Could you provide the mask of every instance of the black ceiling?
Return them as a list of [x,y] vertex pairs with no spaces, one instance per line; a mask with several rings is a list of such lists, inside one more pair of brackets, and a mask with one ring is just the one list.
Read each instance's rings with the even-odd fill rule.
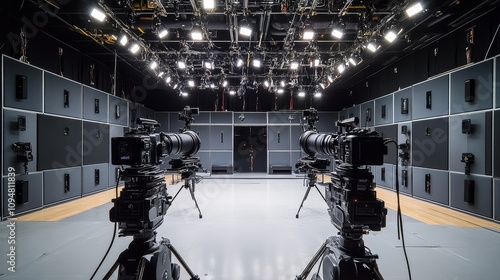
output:
[[[277,94],[281,81],[285,82],[284,91],[296,95],[303,90],[310,96],[319,90],[323,96],[331,95],[336,91],[347,88],[359,79],[369,76],[383,67],[435,41],[494,7],[498,4],[499,0],[475,1],[421,1],[424,10],[410,19],[404,11],[417,0],[375,0],[371,1],[349,0],[338,1],[317,0],[283,1],[215,0],[215,9],[204,10],[202,0],[179,1],[175,0],[103,0],[99,1],[55,0],[25,0],[15,4],[11,11],[19,17],[41,11],[56,18],[43,27],[43,31],[114,69],[115,53],[120,66],[118,70],[134,77],[145,75],[155,78],[159,85],[156,90],[169,92],[169,103],[182,102],[181,91],[191,94],[202,91],[212,91],[216,94],[228,94],[233,89],[240,98],[255,92],[265,92]],[[387,42],[383,37],[392,25],[401,31],[394,43]],[[103,23],[91,17],[90,12],[94,7],[107,14]],[[238,28],[248,23],[254,30],[249,38],[239,34]],[[202,29],[203,39],[197,42],[190,37],[191,29]],[[375,41],[380,47],[374,54],[365,49],[368,41]],[[340,40],[331,35],[332,28],[343,27],[344,35]],[[311,27],[315,33],[313,40],[303,38],[303,31]],[[149,104],[161,110],[158,97],[152,93]],[[357,66],[349,65],[348,58],[354,55],[363,61]],[[129,50],[133,42],[138,42],[141,47],[138,53],[132,54]],[[253,67],[252,59],[257,56],[264,60],[260,68]],[[179,70],[176,63],[180,59],[187,61],[187,69]],[[119,45],[120,36],[125,34],[129,39],[128,45]],[[216,62],[213,69],[204,68],[203,63],[209,60]],[[160,40],[157,33],[164,28],[168,30],[168,35]],[[320,58],[320,66],[310,66],[314,58]],[[159,66],[153,70],[148,67],[153,59]],[[347,68],[341,75],[337,70],[341,63]],[[243,59],[245,65],[238,67],[236,63],[237,58]],[[290,69],[292,62],[299,62],[299,67],[295,70]],[[188,78],[195,80],[195,87],[190,87],[187,83]],[[228,81],[228,87],[221,86],[223,79]],[[274,98],[267,98],[260,102],[273,102]],[[265,81],[270,82],[270,86],[266,88]],[[171,82],[164,81],[168,76]],[[325,90],[320,85],[328,86]]]

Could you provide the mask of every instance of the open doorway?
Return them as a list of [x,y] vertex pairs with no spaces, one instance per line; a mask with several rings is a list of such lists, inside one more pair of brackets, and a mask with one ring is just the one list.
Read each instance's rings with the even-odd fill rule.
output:
[[233,163],[235,172],[267,172],[267,130],[266,126],[234,126],[234,149],[233,156],[234,154]]

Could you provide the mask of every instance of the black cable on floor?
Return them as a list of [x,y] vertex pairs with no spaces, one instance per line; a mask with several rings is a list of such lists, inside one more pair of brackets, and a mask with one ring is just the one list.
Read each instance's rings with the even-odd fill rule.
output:
[[395,184],[396,184],[397,209],[397,220],[398,236],[398,240],[402,240],[402,246],[407,266],[408,274],[410,280],[412,280],[410,267],[407,253],[406,249],[404,236],[403,227],[402,213],[400,203],[399,178],[398,168],[399,164],[398,149],[398,144],[394,140],[388,139],[384,139],[384,144],[386,145],[389,143],[394,143],[396,146],[396,180]]
[[[111,249],[115,239],[117,230],[117,222],[114,222],[114,227],[112,239],[105,253],[105,254],[97,267],[91,277],[90,280],[92,280],[95,276],[99,270],[106,258]],[[118,188],[121,175],[119,175],[116,182],[115,191],[115,198],[118,198]],[[115,212],[117,212],[117,208],[115,206]],[[115,213],[115,218],[117,215],[117,213]]]

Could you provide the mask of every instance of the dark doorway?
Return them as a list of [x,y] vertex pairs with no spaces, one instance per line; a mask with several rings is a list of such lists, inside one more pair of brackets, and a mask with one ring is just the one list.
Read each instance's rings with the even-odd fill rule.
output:
[[234,168],[235,172],[267,172],[267,130],[266,126],[234,126]]

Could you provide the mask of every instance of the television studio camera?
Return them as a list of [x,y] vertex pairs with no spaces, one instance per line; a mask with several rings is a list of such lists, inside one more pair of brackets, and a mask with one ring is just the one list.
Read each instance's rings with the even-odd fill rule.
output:
[[[196,175],[196,172],[203,170],[201,163],[201,158],[192,156],[198,151],[200,145],[198,145],[196,152],[192,153],[182,154],[180,158],[172,159],[169,162],[171,168],[167,169],[168,173],[180,174],[183,184],[172,199],[171,202],[173,202],[182,189],[188,189],[198,211],[200,220],[202,218],[202,214],[197,202],[195,195],[195,185],[201,181],[202,177]],[[199,108],[191,108],[187,105],[182,112],[178,114],[178,120],[185,123],[183,128],[179,129],[181,134],[189,134],[197,137],[196,133],[192,131],[190,125],[194,120],[194,116],[199,115]]]
[[376,132],[355,127],[359,122],[359,118],[350,118],[336,123],[339,128],[338,134],[321,134],[311,131],[306,131],[301,137],[300,145],[304,151],[320,153],[333,156],[335,160],[334,170],[331,174],[331,181],[326,188],[325,193],[328,209],[332,224],[339,230],[339,234],[328,238],[314,256],[300,275],[296,276],[295,280],[305,280],[317,261],[322,257],[323,279],[317,272],[310,278],[314,280],[377,279],[383,279],[376,262],[377,256],[364,246],[363,237],[369,230],[380,231],[385,225],[387,210],[384,206],[384,202],[376,197],[375,186],[373,175],[367,168],[362,166],[383,164],[383,156],[388,153],[385,141]]
[[180,278],[180,266],[171,262],[171,253],[173,253],[192,279],[200,279],[190,269],[168,239],[164,238],[159,242],[156,241],[156,229],[162,224],[164,217],[171,203],[171,197],[168,196],[164,172],[158,167],[162,162],[162,158],[166,156],[180,154],[187,157],[196,154],[200,146],[200,139],[196,133],[189,131],[174,133],[155,132],[155,128],[160,126],[157,121],[148,119],[137,118],[137,128],[133,128],[122,137],[115,137],[111,139],[112,157],[112,164],[130,166],[121,172],[118,181],[124,180],[124,188],[120,191],[120,196],[112,200],[114,204],[109,213],[111,222],[118,223],[119,231],[119,236],[133,236],[133,240],[129,245],[128,249],[122,252],[104,278],[108,280],[119,266],[118,279],[123,280],[133,279],[176,280]]
[[[299,143],[302,148],[303,152],[307,154],[306,156],[299,159],[298,160],[295,166],[297,168],[298,172],[305,173],[307,177],[307,188],[302,201],[296,214],[296,218],[299,218],[299,213],[310,192],[311,188],[315,188],[326,203],[326,199],[316,185],[317,181],[317,174],[324,174],[329,172],[328,168],[331,163],[328,159],[316,157],[317,152],[313,147],[309,148],[309,136],[314,135],[318,135],[315,124],[320,120],[317,111],[312,108],[302,111],[302,118],[308,123],[305,127],[305,132],[299,137]],[[324,133],[319,135],[325,135]]]

